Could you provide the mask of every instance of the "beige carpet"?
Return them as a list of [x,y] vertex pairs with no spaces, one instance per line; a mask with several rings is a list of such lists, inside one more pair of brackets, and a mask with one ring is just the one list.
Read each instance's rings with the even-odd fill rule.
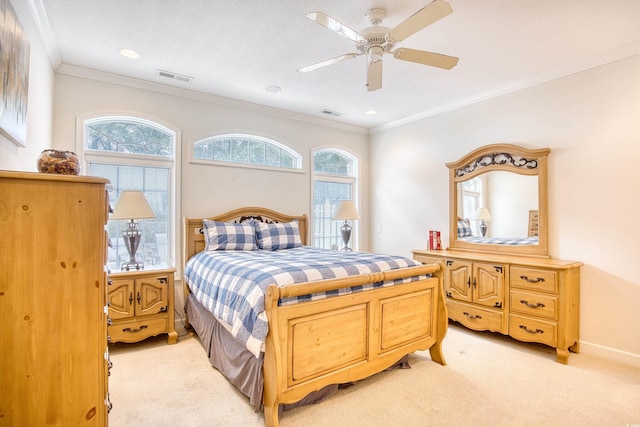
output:
[[[568,366],[555,363],[555,351],[542,345],[520,343],[498,334],[473,332],[452,323],[443,347],[448,365],[443,367],[431,361],[428,352],[419,352],[410,356],[411,369],[384,372],[346,389],[318,404],[284,412],[280,419],[281,426],[579,426],[624,426],[640,423],[640,369],[581,354],[571,354]],[[113,408],[109,417],[110,427],[155,426],[263,426],[263,414],[252,411],[246,398],[237,392],[208,362],[205,351],[196,337],[186,334],[180,337],[176,345],[167,345],[165,337],[152,338],[137,344],[115,344],[109,347],[113,366],[109,382]]]

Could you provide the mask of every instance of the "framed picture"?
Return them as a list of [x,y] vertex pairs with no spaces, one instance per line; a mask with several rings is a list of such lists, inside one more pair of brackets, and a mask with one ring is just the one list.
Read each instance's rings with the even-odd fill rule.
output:
[[30,48],[29,42],[9,0],[0,0],[0,133],[15,144],[22,147],[26,146],[28,95]]

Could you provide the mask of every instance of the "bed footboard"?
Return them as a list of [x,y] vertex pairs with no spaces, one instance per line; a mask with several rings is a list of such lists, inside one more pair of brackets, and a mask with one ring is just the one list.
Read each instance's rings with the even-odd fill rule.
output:
[[[278,404],[296,402],[311,392],[330,384],[338,384],[359,380],[384,370],[405,355],[415,351],[429,349],[432,360],[444,365],[445,361],[442,351],[442,342],[447,330],[447,315],[442,285],[443,264],[428,265],[346,278],[319,281],[282,287],[270,286],[267,291],[265,305],[270,327],[265,346],[264,371],[264,413],[266,426],[278,426]],[[317,292],[431,273],[431,277],[410,283],[286,306],[277,306],[281,298],[312,294]]]

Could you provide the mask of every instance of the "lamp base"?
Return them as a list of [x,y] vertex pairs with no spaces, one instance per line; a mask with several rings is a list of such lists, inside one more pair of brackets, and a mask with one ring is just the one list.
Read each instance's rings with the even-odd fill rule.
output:
[[137,228],[137,223],[132,219],[128,224],[128,228],[121,233],[130,258],[128,262],[123,262],[121,265],[121,270],[129,271],[133,269],[137,270],[144,269],[144,263],[140,261],[137,261],[135,256],[141,240],[142,235],[142,231]]
[[482,220],[480,225],[480,229],[482,236],[482,237],[486,237],[486,232],[487,234],[488,227],[487,223],[483,220]]
[[130,262],[122,263],[121,266],[121,270],[126,271],[134,270],[139,270],[144,269],[144,263],[140,261],[141,262],[132,261],[134,262],[128,261]]
[[352,229],[347,220],[345,220],[344,224],[340,227],[342,238],[344,243],[344,247],[340,250],[345,251],[352,251],[352,250],[348,245],[350,238]]

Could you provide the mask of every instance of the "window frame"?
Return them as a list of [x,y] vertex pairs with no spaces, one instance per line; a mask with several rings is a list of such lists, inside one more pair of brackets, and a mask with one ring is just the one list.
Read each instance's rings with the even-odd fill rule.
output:
[[[181,199],[178,190],[181,186],[180,180],[181,174],[181,132],[179,128],[158,118],[143,114],[128,112],[99,112],[79,115],[76,119],[76,152],[82,163],[82,170],[89,171],[89,163],[106,164],[112,164],[120,166],[133,166],[167,168],[169,172],[168,201],[168,210],[167,215],[168,219],[167,242],[168,250],[166,266],[176,268],[176,277],[182,277],[182,267],[180,246],[180,229],[178,225],[181,213]],[[85,125],[91,122],[100,121],[118,121],[116,120],[130,121],[158,128],[173,135],[173,157],[124,153],[108,151],[91,150],[85,148]]]
[[[312,246],[316,239],[315,228],[315,185],[316,181],[325,182],[331,182],[351,185],[351,198],[359,212],[361,212],[360,201],[360,183],[359,179],[360,169],[358,156],[345,148],[334,146],[315,147],[312,151],[310,161],[311,176],[310,215],[310,243]],[[339,174],[323,172],[316,172],[315,167],[315,155],[321,152],[333,152],[347,158],[352,161],[352,166],[351,175]],[[359,250],[360,245],[359,232],[359,223],[362,219],[359,221],[350,221],[352,231],[349,246],[355,251]],[[342,249],[342,242],[341,235],[338,234],[339,240],[338,249]],[[334,220],[337,224],[338,233],[343,221]]]

